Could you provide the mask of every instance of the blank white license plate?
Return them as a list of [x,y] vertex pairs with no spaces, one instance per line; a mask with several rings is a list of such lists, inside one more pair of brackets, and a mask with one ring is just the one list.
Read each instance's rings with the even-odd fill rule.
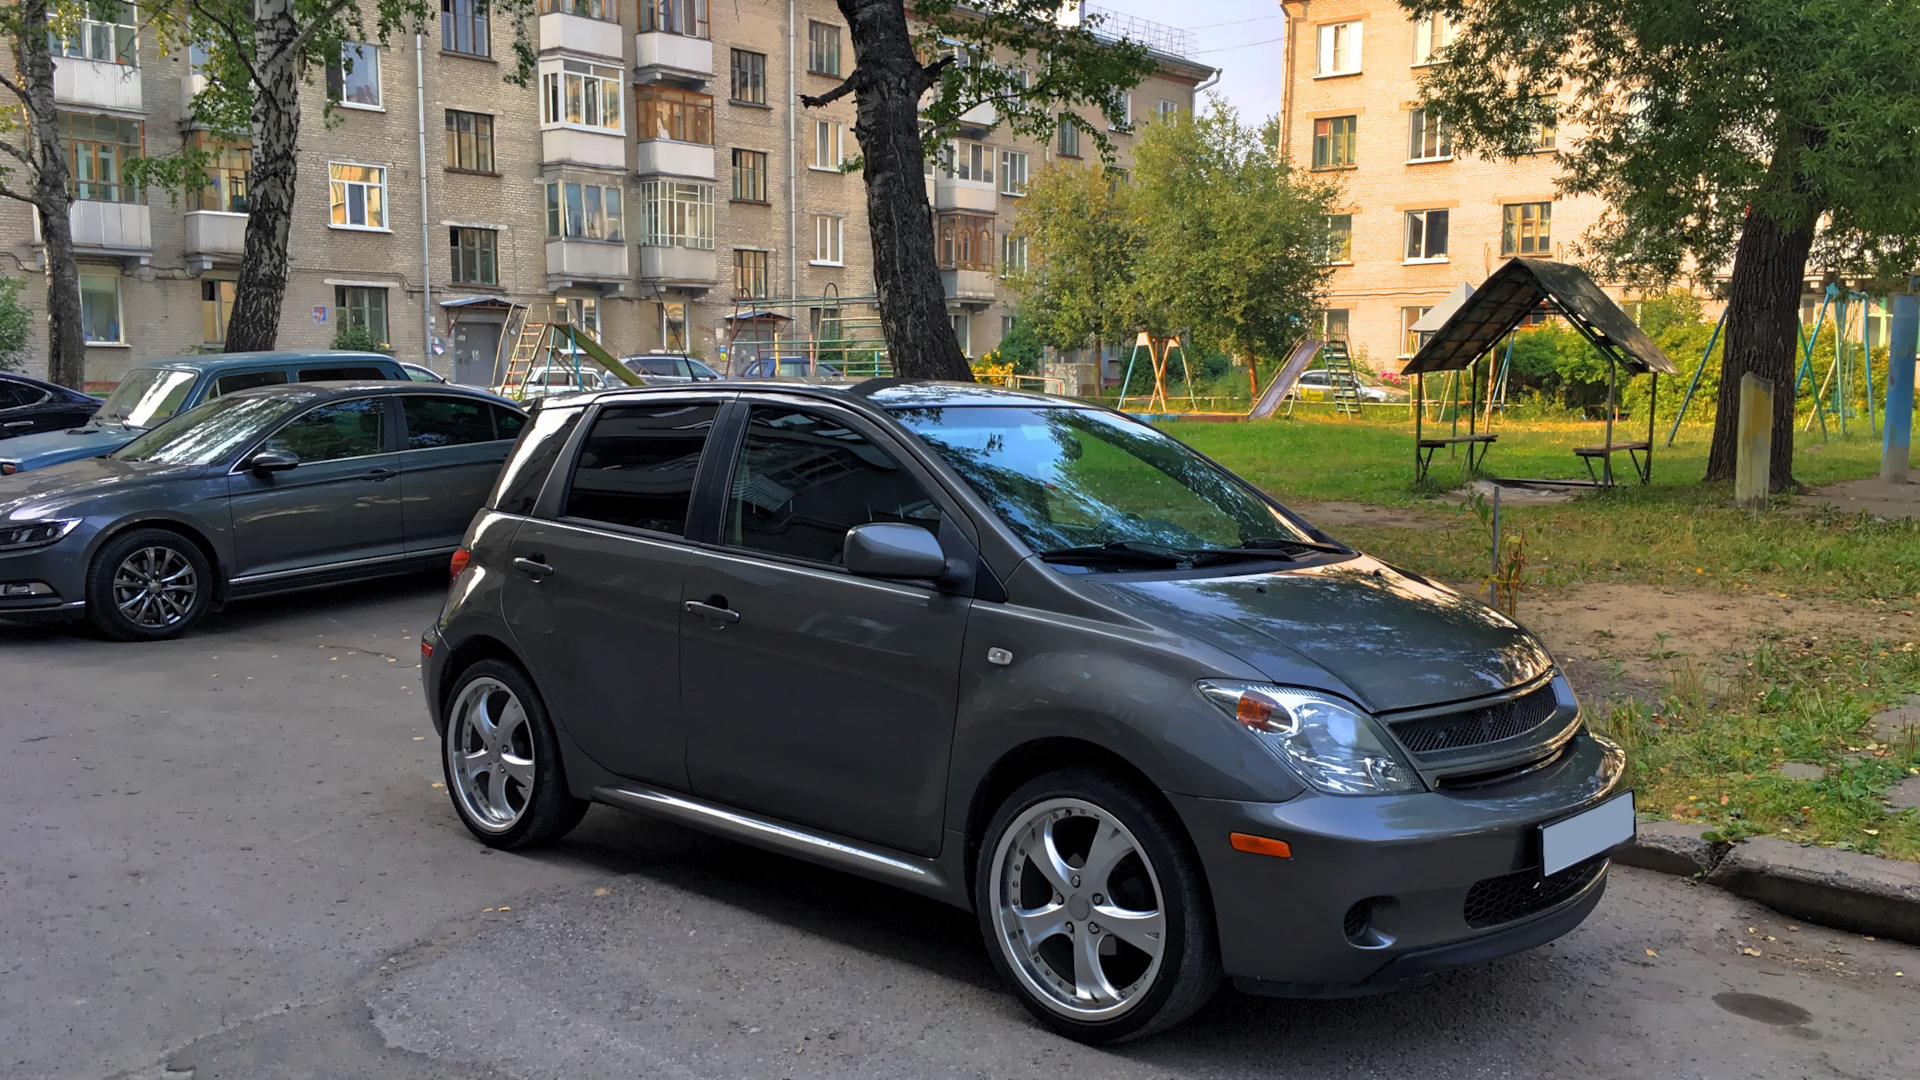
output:
[[1550,875],[1631,840],[1635,835],[1635,817],[1633,796],[1630,790],[1582,813],[1540,827],[1544,875]]

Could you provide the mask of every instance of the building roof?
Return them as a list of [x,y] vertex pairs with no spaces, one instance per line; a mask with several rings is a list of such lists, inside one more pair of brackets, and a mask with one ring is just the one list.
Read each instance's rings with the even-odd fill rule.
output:
[[1467,368],[1546,300],[1612,358],[1632,371],[1678,374],[1678,368],[1584,270],[1566,263],[1515,257],[1491,274],[1422,346],[1401,373],[1413,375]]

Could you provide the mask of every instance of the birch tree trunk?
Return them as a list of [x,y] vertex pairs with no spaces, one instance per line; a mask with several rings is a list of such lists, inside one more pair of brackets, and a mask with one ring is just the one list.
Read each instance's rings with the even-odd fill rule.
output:
[[228,352],[270,350],[276,346],[289,270],[288,237],[295,198],[298,167],[297,145],[300,129],[299,85],[305,60],[296,42],[300,32],[294,16],[293,0],[258,0],[254,36],[258,84],[254,89],[252,112],[253,144],[249,212],[244,249],[225,346]]
[[[68,153],[60,141],[53,83],[53,63],[47,34],[24,32],[16,37],[16,66],[28,132],[27,154],[32,175],[31,200],[40,218],[47,285],[48,380],[72,389],[84,389],[85,357],[78,272],[74,256],[70,211]],[[23,27],[45,26],[49,12],[48,0],[22,0],[19,18]]]

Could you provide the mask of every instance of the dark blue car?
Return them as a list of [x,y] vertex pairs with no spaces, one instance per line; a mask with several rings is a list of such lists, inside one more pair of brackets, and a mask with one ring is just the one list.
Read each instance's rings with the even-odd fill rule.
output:
[[154,361],[132,368],[83,426],[11,439],[0,445],[0,475],[10,475],[66,462],[105,456],[179,412],[232,391],[274,384],[353,380],[407,380],[406,372],[394,359],[380,354],[334,351],[279,351],[187,356]]
[[100,405],[99,400],[78,391],[16,374],[0,373],[0,439],[18,438],[42,432],[62,429],[85,423]]

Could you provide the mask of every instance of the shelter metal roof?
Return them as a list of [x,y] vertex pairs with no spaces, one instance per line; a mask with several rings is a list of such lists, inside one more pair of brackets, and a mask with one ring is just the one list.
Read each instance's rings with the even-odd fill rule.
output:
[[1560,262],[1515,257],[1491,274],[1422,346],[1401,372],[1406,375],[1466,369],[1520,323],[1546,299],[1579,330],[1631,371],[1679,374],[1678,369],[1632,319],[1580,268]]

